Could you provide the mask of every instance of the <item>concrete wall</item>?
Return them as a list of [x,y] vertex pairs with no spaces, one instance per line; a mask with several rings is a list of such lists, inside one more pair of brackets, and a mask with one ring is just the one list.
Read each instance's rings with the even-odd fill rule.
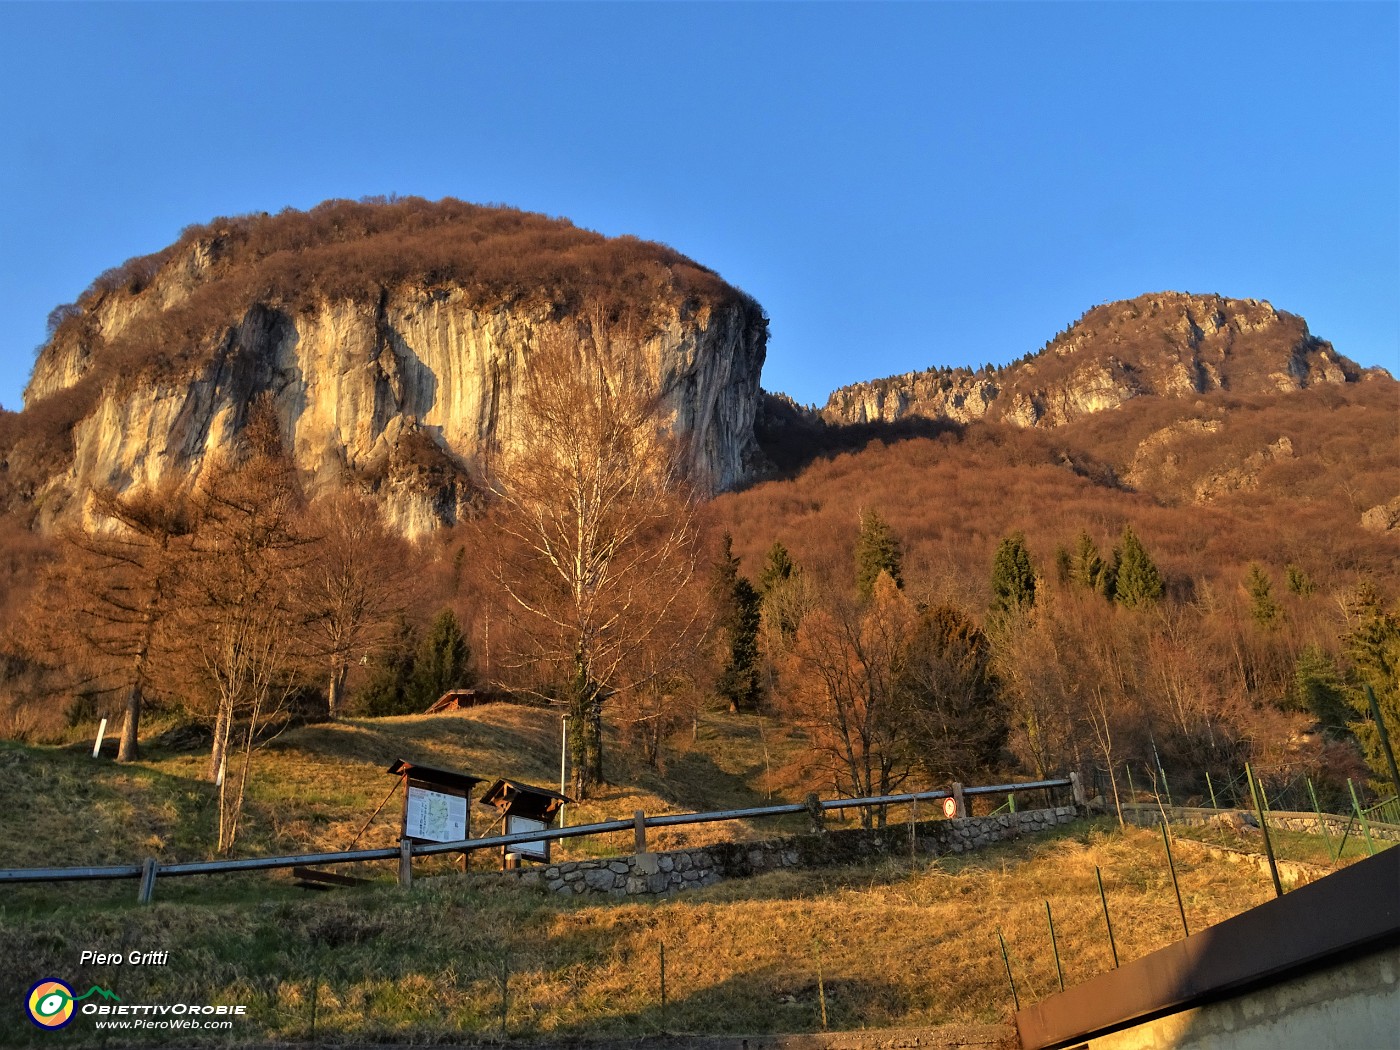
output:
[[1400,946],[1390,948],[1318,970],[1232,998],[1160,1018],[1079,1044],[1092,1050],[1282,1050],[1286,1048],[1345,1048],[1349,1050],[1388,1050],[1400,1044]]
[[[564,862],[502,873],[526,885],[540,885],[554,893],[619,897],[659,896],[714,884],[724,878],[743,877],[774,870],[852,864],[883,856],[910,855],[910,825],[906,823],[875,830],[849,829],[763,841],[718,843],[704,847],[603,859]],[[1002,840],[1046,830],[1075,820],[1078,814],[1073,806],[983,817],[921,822],[914,825],[914,853],[931,856],[975,850]]]

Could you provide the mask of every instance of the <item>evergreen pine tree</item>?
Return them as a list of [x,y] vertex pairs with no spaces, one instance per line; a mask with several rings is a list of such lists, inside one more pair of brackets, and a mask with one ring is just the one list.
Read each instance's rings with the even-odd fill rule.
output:
[[1260,565],[1254,563],[1250,566],[1245,585],[1251,599],[1251,613],[1256,623],[1266,630],[1275,628],[1281,620],[1282,610],[1272,595],[1272,581]]
[[1286,583],[1289,591],[1296,595],[1305,597],[1314,593],[1316,587],[1306,573],[1300,567],[1290,562],[1286,567]]
[[791,578],[798,570],[787,549],[781,542],[775,540],[767,554],[767,560],[757,586],[758,592],[765,597],[777,585]]
[[1349,726],[1360,742],[1372,774],[1371,789],[1383,798],[1398,790],[1391,782],[1389,767],[1364,687],[1371,685],[1393,747],[1400,745],[1400,615],[1385,609],[1377,592],[1368,584],[1363,584],[1349,608],[1354,625],[1343,640],[1353,665],[1345,698],[1356,716]]
[[413,713],[422,709],[415,708],[409,694],[415,664],[416,631],[403,617],[399,615],[392,642],[372,659],[367,680],[356,696],[357,705],[366,715],[381,716]]
[[768,552],[768,561],[761,576],[758,589],[760,596],[760,632],[766,620],[771,630],[776,628],[776,647],[780,649],[791,643],[795,636],[806,608],[804,583],[801,567],[791,559],[788,551],[781,543],[775,542]]
[[1114,594],[1117,601],[1128,607],[1151,603],[1161,599],[1164,593],[1164,585],[1159,571],[1129,525],[1124,527],[1116,574]]
[[888,573],[898,589],[903,587],[902,570],[902,552],[900,543],[888,525],[875,510],[869,510],[862,515],[855,552],[856,580],[857,590],[862,599],[868,601],[872,596],[875,583],[882,571]]
[[1113,571],[1111,566],[1103,561],[1096,544],[1087,531],[1082,531],[1076,543],[1071,572],[1074,584],[1089,590],[1093,590],[1111,599],[1113,590]]
[[723,638],[723,662],[716,679],[716,693],[728,701],[732,710],[758,708],[762,693],[759,666],[758,636],[761,619],[761,597],[748,579],[739,573],[739,561],[732,553],[732,536],[726,532],[723,537],[720,556],[712,570],[711,591],[716,613],[716,620]]
[[1308,645],[1300,652],[1295,662],[1291,697],[1294,706],[1311,714],[1328,735],[1343,736],[1348,735],[1348,722],[1353,713],[1347,704],[1342,679],[1331,657],[1316,645]]
[[415,710],[424,710],[450,689],[470,687],[473,683],[473,675],[470,668],[470,652],[455,615],[448,609],[439,613],[415,655],[412,679],[408,693]]
[[1018,531],[1002,539],[995,555],[992,571],[993,612],[1004,613],[1030,609],[1035,603],[1036,576],[1023,533]]

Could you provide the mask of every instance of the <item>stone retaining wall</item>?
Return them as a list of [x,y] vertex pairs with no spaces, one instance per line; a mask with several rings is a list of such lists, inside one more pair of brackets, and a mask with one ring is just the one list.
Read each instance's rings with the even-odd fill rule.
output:
[[[622,897],[664,895],[714,884],[724,878],[745,877],[773,870],[853,864],[884,856],[909,856],[911,825],[905,823],[874,830],[850,829],[761,841],[717,843],[703,847],[602,859],[563,862],[503,873],[525,885],[539,885],[554,893]],[[1079,816],[1073,805],[985,817],[926,821],[913,825],[913,852],[927,856],[967,852],[996,842],[1070,823]]]

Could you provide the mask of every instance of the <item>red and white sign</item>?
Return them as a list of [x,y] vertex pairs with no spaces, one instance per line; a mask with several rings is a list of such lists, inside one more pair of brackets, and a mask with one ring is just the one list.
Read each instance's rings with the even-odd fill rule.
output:
[[946,797],[943,803],[943,810],[945,817],[951,819],[956,817],[957,813],[957,805],[956,800],[952,797]]

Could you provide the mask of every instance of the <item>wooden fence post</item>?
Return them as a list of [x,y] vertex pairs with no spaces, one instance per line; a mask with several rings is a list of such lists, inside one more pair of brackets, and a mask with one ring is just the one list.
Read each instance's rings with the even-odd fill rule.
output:
[[138,892],[138,903],[149,904],[153,898],[154,888],[158,865],[155,859],[147,857],[143,862],[142,866]]
[[965,799],[963,785],[960,783],[956,782],[952,784],[952,796],[955,802],[956,808],[955,813],[956,818],[964,818],[969,816]]
[[406,889],[412,886],[412,838],[400,838],[400,850],[398,880],[400,886]]
[[634,812],[634,842],[636,854],[642,854],[647,852],[647,838],[645,822],[645,813],[641,809]]

